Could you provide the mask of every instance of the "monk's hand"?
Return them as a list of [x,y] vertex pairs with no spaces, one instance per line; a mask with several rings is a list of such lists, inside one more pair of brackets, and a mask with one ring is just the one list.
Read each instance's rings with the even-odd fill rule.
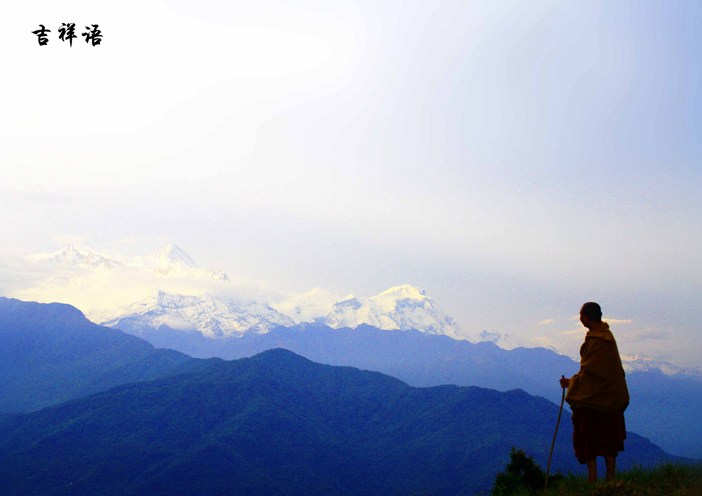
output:
[[570,383],[570,379],[563,376],[562,376],[560,380],[560,384],[562,388],[568,388]]

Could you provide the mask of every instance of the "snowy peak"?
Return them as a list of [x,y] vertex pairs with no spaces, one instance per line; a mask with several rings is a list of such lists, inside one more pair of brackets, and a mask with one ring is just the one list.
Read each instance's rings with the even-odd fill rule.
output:
[[133,272],[145,272],[158,278],[166,277],[171,278],[198,280],[212,280],[226,282],[230,281],[229,277],[223,272],[200,268],[190,256],[181,248],[174,244],[169,244],[158,251],[147,257],[130,257],[121,255],[107,256],[91,248],[78,248],[71,245],[55,252],[35,254],[28,257],[31,261],[41,264],[51,270],[55,269],[61,272],[78,270],[82,273],[93,271],[103,274],[105,270],[123,270]]
[[483,342],[490,342],[504,349],[509,350],[524,346],[521,343],[508,334],[502,333],[492,330],[484,330],[476,337],[470,337],[471,341],[478,343]]
[[390,288],[371,298],[377,301],[384,300],[413,299],[422,300],[427,298],[425,291],[405,283],[404,285],[396,286]]
[[292,320],[267,305],[258,303],[226,301],[220,298],[207,294],[201,296],[172,294],[160,291],[127,307],[101,324],[114,327],[138,336],[151,329],[158,329],[164,327],[180,331],[196,331],[209,338],[241,337],[248,332],[263,334],[275,327],[293,325]]
[[122,263],[114,259],[100,253],[90,248],[84,248],[80,249],[72,245],[70,245],[62,249],[51,253],[43,253],[29,256],[32,261],[59,266],[65,268],[99,268],[108,269],[121,267]]
[[196,280],[210,279],[216,281],[229,282],[230,280],[226,273],[202,268],[192,259],[187,252],[175,244],[171,243],[141,260],[140,265],[159,278],[191,279]]
[[323,320],[328,325],[335,328],[344,327],[356,327],[361,324],[366,324],[387,330],[402,330],[413,329],[430,334],[440,334],[457,338],[458,327],[450,317],[441,311],[432,299],[422,290],[410,285],[407,284],[393,287],[377,295],[367,298],[358,298],[351,296],[337,302]]
[[220,281],[228,282],[229,278],[226,273],[200,268],[196,263],[183,249],[174,244],[169,244],[164,247],[147,258],[147,264],[155,275],[163,277],[191,278],[200,279],[212,279]]
[[154,265],[159,268],[167,268],[176,265],[192,268],[196,268],[198,266],[191,257],[182,249],[176,245],[171,243],[156,252],[150,257]]
[[201,297],[170,294],[163,291],[159,291],[140,301],[136,302],[129,307],[133,313],[143,314],[157,308],[166,309],[177,309],[186,306],[192,305],[195,301],[199,301],[210,306],[212,301],[208,294]]
[[698,369],[684,368],[678,367],[666,361],[649,357],[638,355],[621,355],[622,364],[626,372],[659,371],[667,375],[686,375],[702,381],[702,372]]

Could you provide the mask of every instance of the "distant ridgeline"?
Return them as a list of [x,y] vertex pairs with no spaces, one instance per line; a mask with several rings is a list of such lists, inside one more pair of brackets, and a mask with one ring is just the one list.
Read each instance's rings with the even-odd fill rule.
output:
[[[561,398],[557,378],[576,372],[578,363],[545,349],[516,349],[508,351],[487,343],[476,344],[446,338],[458,336],[458,327],[433,299],[419,288],[406,284],[392,287],[372,297],[346,297],[327,308],[310,295],[281,303],[286,313],[260,302],[230,300],[215,295],[229,293],[232,282],[226,273],[199,266],[181,247],[170,244],[150,255],[134,257],[69,246],[56,252],[31,255],[32,262],[48,280],[70,280],[74,277],[87,277],[97,285],[115,286],[131,279],[148,280],[162,290],[125,306],[94,315],[102,324],[142,338],[159,348],[169,348],[197,358],[218,357],[229,359],[251,356],[264,350],[282,347],[321,363],[352,366],[386,373],[416,386],[450,384],[487,387],[505,391],[518,388],[556,402]],[[669,452],[685,456],[702,458],[702,422],[698,422],[698,412],[702,411],[702,377],[682,374],[671,376],[653,370],[628,374],[632,402],[626,416],[629,429],[646,436]],[[87,385],[71,380],[71,387],[47,393],[45,397],[26,397],[27,405],[51,404],[56,395],[83,394]],[[172,293],[184,283],[191,289],[190,295]],[[315,316],[315,324],[294,324],[308,319]],[[498,335],[499,343],[511,341]],[[206,287],[214,294],[202,293]],[[388,332],[399,328],[403,332]],[[0,413],[4,403],[0,398]]]
[[[380,373],[314,363],[291,352],[277,349],[236,361],[192,359],[176,352],[157,350],[137,338],[87,322],[79,311],[67,305],[42,305],[1,298],[0,305],[0,395],[4,402],[0,424],[0,485],[3,495],[48,494],[314,494],[457,494],[489,490],[496,474],[505,466],[512,445],[522,448],[545,466],[558,407],[547,400],[518,391],[502,392],[474,387],[445,386],[416,388]],[[631,432],[619,466],[652,465],[676,458]],[[583,470],[574,460],[570,443],[571,425],[564,419],[554,455],[554,470]],[[30,413],[10,415],[13,411],[27,411],[53,404],[57,405]],[[315,336],[329,329],[301,328]],[[380,331],[385,338],[405,334]],[[347,330],[334,334],[341,337],[356,334]],[[361,336],[372,329],[356,329]],[[394,351],[385,358],[393,364]]]
[[[560,401],[560,388],[558,381],[562,374],[572,375],[580,365],[569,358],[543,348],[505,350],[492,343],[475,343],[414,330],[389,331],[362,324],[355,328],[333,328],[323,324],[274,325],[275,319],[269,316],[268,329],[255,328],[252,332],[241,332],[234,337],[211,338],[198,331],[176,330],[146,315],[135,315],[110,323],[118,328],[147,340],[155,346],[174,349],[195,357],[218,357],[228,359],[248,357],[269,349],[284,348],[321,363],[352,366],[381,372],[398,378],[414,386],[431,386],[445,384],[472,385],[506,391],[518,388],[556,402]],[[702,407],[702,381],[698,378],[682,376],[669,376],[655,370],[628,373],[627,379],[632,398],[626,417],[627,427],[648,437],[668,451],[682,456],[702,458],[702,423],[697,420]]]

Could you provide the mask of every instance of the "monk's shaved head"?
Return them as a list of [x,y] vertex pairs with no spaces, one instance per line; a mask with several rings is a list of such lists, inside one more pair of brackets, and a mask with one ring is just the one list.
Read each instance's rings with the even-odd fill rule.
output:
[[600,305],[594,302],[586,302],[582,307],[580,311],[581,315],[585,316],[589,319],[595,322],[600,321],[602,317],[602,313]]

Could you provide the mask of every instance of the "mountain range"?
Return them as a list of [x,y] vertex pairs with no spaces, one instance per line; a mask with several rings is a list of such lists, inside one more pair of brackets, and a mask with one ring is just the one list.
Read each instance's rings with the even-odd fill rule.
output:
[[[197,331],[210,338],[237,337],[247,332],[264,333],[275,327],[312,322],[327,325],[333,328],[354,327],[364,324],[387,330],[417,330],[428,334],[445,335],[458,339],[469,339],[474,342],[492,342],[506,349],[532,345],[513,334],[489,330],[470,332],[460,329],[456,323],[425,291],[409,284],[394,286],[374,296],[364,297],[350,295],[335,301],[330,299],[333,292],[318,287],[303,294],[259,296],[251,300],[233,290],[232,279],[224,272],[201,267],[180,247],[171,242],[150,255],[138,256],[102,252],[89,247],[68,246],[55,252],[34,254],[25,258],[30,261],[34,281],[38,277],[43,281],[39,289],[27,288],[17,293],[35,299],[52,302],[58,295],[83,309],[93,321],[123,329],[138,335],[164,325],[180,331]],[[682,374],[702,377],[700,369],[683,369],[663,360],[634,354],[621,356],[625,367],[630,371],[659,370],[669,375]],[[87,293],[98,293],[102,298],[84,298]],[[112,301],[112,306],[105,306],[105,301]]]
[[243,303],[228,301],[206,294],[201,296],[168,294],[164,292],[159,292],[151,296],[117,312],[115,316],[109,317],[102,324],[108,326],[118,328],[135,335],[145,337],[163,327],[182,332],[196,332],[207,338],[219,338],[240,337],[245,333],[254,333],[258,334],[268,332],[272,327],[293,325],[293,320],[267,305],[253,302]]
[[[560,390],[553,379],[576,372],[579,365],[569,358],[541,348],[504,350],[491,343],[475,343],[412,330],[390,332],[366,325],[335,329],[320,323],[272,326],[258,333],[246,332],[226,336],[211,338],[199,331],[169,328],[170,315],[145,312],[132,322],[126,319],[123,329],[145,339],[158,348],[169,348],[194,357],[218,357],[229,359],[248,357],[272,348],[285,348],[321,363],[352,366],[383,372],[418,387],[451,384],[482,387],[505,391],[517,388],[559,402]],[[688,457],[702,457],[702,426],[695,420],[702,406],[702,384],[697,378],[683,375],[667,375],[655,370],[630,372],[627,378],[632,394],[632,402],[627,413],[628,427],[648,437],[669,452]],[[24,356],[22,352],[4,358],[8,364],[19,364],[0,372],[0,391],[15,388],[17,394],[0,394],[0,412],[21,411],[51,404],[57,396],[63,400],[100,390],[103,386],[156,377],[169,370],[172,364],[166,359],[162,365],[155,357],[166,357],[166,350],[146,350],[141,342],[141,354],[156,354],[144,361],[143,367],[126,372],[106,356],[99,358],[104,361],[87,360],[65,377],[55,377],[50,368],[36,376],[24,373],[28,366],[46,361],[38,357]],[[0,354],[12,348],[8,340],[28,339],[19,331],[32,323],[32,316],[4,320],[12,323],[15,334],[0,336]],[[107,370],[93,383],[88,382],[83,371],[97,363]],[[182,299],[163,294],[160,302],[171,302],[176,314],[186,308]],[[32,339],[44,340],[45,351],[55,348],[48,332]],[[29,381],[47,385],[47,391],[30,394]],[[163,320],[154,328],[146,318]],[[202,319],[211,318],[212,312],[201,310]],[[95,325],[85,321],[78,328],[87,328]],[[200,306],[203,297],[192,298]],[[83,315],[73,308],[74,315]],[[94,340],[95,333],[86,333]]]
[[[519,388],[557,402],[561,389],[554,387],[555,377],[578,370],[576,362],[545,349],[526,349],[504,350],[491,343],[472,343],[413,331],[389,332],[369,326],[335,329],[319,324],[276,328],[265,334],[250,334],[234,339],[207,339],[199,333],[179,333],[164,331],[168,335],[189,336],[192,340],[187,347],[199,346],[200,356],[211,356],[214,351],[227,358],[252,356],[269,349],[285,348],[319,362],[334,365],[351,365],[362,369],[375,370],[397,377],[414,386],[431,386],[445,384],[470,385],[506,391]],[[157,378],[179,373],[193,361],[190,357],[174,351],[157,349],[136,337],[91,323],[76,309],[67,305],[28,303],[0,297],[0,413],[29,411],[83,396],[117,385]],[[646,435],[673,453],[700,458],[700,425],[695,420],[702,401],[702,389],[699,382],[688,378],[671,377],[658,372],[630,373],[628,379],[633,401],[626,415],[629,429]]]
[[[336,365],[347,365],[381,372],[398,378],[414,386],[433,386],[447,384],[484,387],[504,391],[518,388],[555,402],[561,400],[558,379],[563,375],[570,376],[579,370],[579,364],[570,358],[543,348],[516,348],[508,351],[490,342],[475,343],[409,329],[401,332],[391,332],[363,324],[355,328],[332,328],[323,324],[315,323],[273,328],[264,334],[247,333],[233,339],[211,339],[198,332],[176,331],[164,325],[157,328],[143,328],[139,335],[158,347],[171,348],[199,358],[216,357],[231,359],[249,357],[269,349],[284,348],[321,363]],[[702,458],[702,425],[695,420],[702,409],[702,382],[698,377],[681,374],[668,375],[654,369],[628,372],[627,377],[632,399],[626,416],[629,428],[648,437],[668,451],[679,455]]]
[[[578,367],[577,362],[542,348],[523,349],[511,343],[509,351],[495,346],[489,341],[505,346],[510,337],[486,330],[477,338],[484,342],[473,343],[458,339],[460,330],[424,291],[410,285],[400,285],[368,298],[349,296],[338,301],[312,323],[294,323],[291,318],[270,305],[208,294],[187,295],[158,291],[146,298],[103,315],[102,324],[145,339],[158,348],[169,348],[197,358],[220,357],[228,359],[248,357],[269,349],[284,347],[321,363],[356,366],[389,374],[417,387],[443,384],[474,385],[505,391],[516,388],[556,401],[561,393],[552,378],[574,373]],[[695,419],[702,406],[702,381],[699,374],[683,373],[667,364],[640,357],[623,357],[634,399],[626,416],[630,427],[647,436],[672,453],[693,457],[702,457],[702,427]],[[148,271],[157,281],[204,280],[225,286],[231,283],[227,274],[200,268],[186,252],[173,244],[147,257],[126,257],[71,247],[49,254],[35,256],[37,263],[49,265],[58,271],[63,270],[70,276],[81,271],[133,274]],[[305,314],[297,309],[295,315]]]
[[[418,389],[381,373],[316,364],[287,350],[275,349],[245,360],[225,361],[217,359],[193,360],[182,365],[178,373],[151,381],[128,384],[35,412],[0,417],[0,483],[6,496],[32,494],[55,495],[82,494],[120,495],[315,494],[383,495],[402,494],[473,494],[487,490],[507,460],[510,447],[522,447],[544,465],[558,406],[518,390],[504,393],[475,387],[444,386]],[[629,432],[627,448],[618,461],[621,468],[678,460],[637,435]],[[564,421],[554,456],[554,470],[581,470],[570,451],[570,425]]]
[[354,327],[363,323],[387,330],[419,329],[430,334],[441,334],[459,338],[458,325],[423,290],[407,284],[392,287],[372,297],[357,297],[350,295],[331,304],[324,310],[317,300],[299,302],[291,309],[286,303],[270,304],[232,296],[233,290],[230,277],[226,273],[201,267],[181,248],[174,244],[170,244],[145,257],[102,253],[92,248],[69,246],[55,252],[34,254],[28,257],[35,270],[43,271],[43,278],[56,285],[57,292],[65,282],[85,278],[85,287],[102,286],[112,284],[123,285],[135,281],[143,282],[142,286],[135,287],[135,294],[142,294],[146,287],[158,287],[147,295],[116,308],[86,309],[91,317],[101,323],[122,329],[137,335],[147,328],[157,328],[162,325],[178,330],[197,331],[210,338],[241,336],[244,332],[264,333],[276,326],[296,324],[301,315],[314,315],[313,321],[335,327]]
[[[264,334],[278,327],[289,327],[295,324],[292,319],[268,305],[254,302],[242,302],[206,294],[200,295],[178,295],[159,291],[151,296],[119,310],[100,323],[158,343],[161,335],[166,341],[162,343],[168,347],[169,332],[177,331],[186,335],[199,334],[208,339],[239,338],[247,334]],[[409,285],[391,288],[373,297],[367,298],[350,297],[334,304],[332,309],[326,316],[317,318],[315,323],[327,325],[332,328],[353,327],[366,323],[385,330],[419,329],[426,334],[447,335],[457,339],[457,327],[451,318],[438,309],[434,301],[422,291]],[[183,337],[172,337],[177,340]]]

